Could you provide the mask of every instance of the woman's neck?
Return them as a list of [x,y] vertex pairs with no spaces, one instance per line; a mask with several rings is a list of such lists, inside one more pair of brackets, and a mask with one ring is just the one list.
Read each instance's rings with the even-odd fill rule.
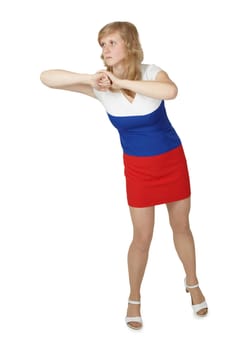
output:
[[123,78],[126,77],[127,67],[122,63],[120,64],[118,64],[112,67],[112,71],[115,76],[119,78]]

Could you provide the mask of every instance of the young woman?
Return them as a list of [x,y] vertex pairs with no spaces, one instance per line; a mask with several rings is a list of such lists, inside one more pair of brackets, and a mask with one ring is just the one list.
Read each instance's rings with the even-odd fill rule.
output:
[[176,250],[185,270],[185,290],[191,294],[192,306],[196,315],[205,316],[208,311],[207,304],[199,286],[196,271],[196,263],[194,242],[189,223],[190,201],[190,181],[185,157],[180,139],[167,117],[164,100],[175,99],[177,92],[177,87],[165,71],[153,64],[142,64],[143,54],[136,27],[130,22],[114,22],[108,24],[101,29],[98,36],[99,43],[102,48],[102,57],[106,70],[101,70],[94,74],[85,74],[70,72],[63,70],[49,70],[41,73],[41,81],[46,85],[52,88],[69,90],[82,93],[97,99],[102,103],[111,122],[118,130],[123,151],[123,158],[125,170],[127,198],[133,225],[133,238],[128,253],[128,264],[130,291],[126,321],[127,325],[134,329],[140,329],[143,324],[140,311],[141,286],[148,258],[149,249],[153,234],[155,206],[165,203],[167,207]]

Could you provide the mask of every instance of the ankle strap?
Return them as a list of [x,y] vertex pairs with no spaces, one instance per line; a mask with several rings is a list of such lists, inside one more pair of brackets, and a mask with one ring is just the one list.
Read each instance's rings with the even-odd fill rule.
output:
[[130,304],[139,305],[142,303],[139,301],[128,300],[129,305]]
[[199,283],[198,283],[194,285],[187,285],[186,278],[184,280],[184,284],[186,288],[191,289],[199,287]]
[[187,285],[186,283],[186,288],[191,289],[199,287],[199,284],[193,285]]

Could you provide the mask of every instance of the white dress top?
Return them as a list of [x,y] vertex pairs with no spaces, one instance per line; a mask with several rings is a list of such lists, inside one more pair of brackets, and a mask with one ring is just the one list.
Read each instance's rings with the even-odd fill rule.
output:
[[[126,97],[120,92],[105,91],[101,91],[94,89],[94,93],[96,97],[103,105],[107,113],[111,115],[116,117],[139,116],[148,114],[152,112],[158,108],[161,103],[161,100],[148,97],[140,94],[136,94],[132,102],[128,101]],[[153,64],[142,64],[141,67],[142,76],[142,80],[155,80],[157,73],[163,69]]]

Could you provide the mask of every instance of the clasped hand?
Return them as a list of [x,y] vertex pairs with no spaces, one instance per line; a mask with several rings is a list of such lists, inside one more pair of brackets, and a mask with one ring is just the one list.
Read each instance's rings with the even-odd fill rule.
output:
[[115,90],[119,89],[119,84],[118,86],[119,79],[116,78],[111,72],[105,71],[98,71],[94,76],[93,83],[93,87],[98,90],[102,91],[106,91],[110,89],[114,89]]

